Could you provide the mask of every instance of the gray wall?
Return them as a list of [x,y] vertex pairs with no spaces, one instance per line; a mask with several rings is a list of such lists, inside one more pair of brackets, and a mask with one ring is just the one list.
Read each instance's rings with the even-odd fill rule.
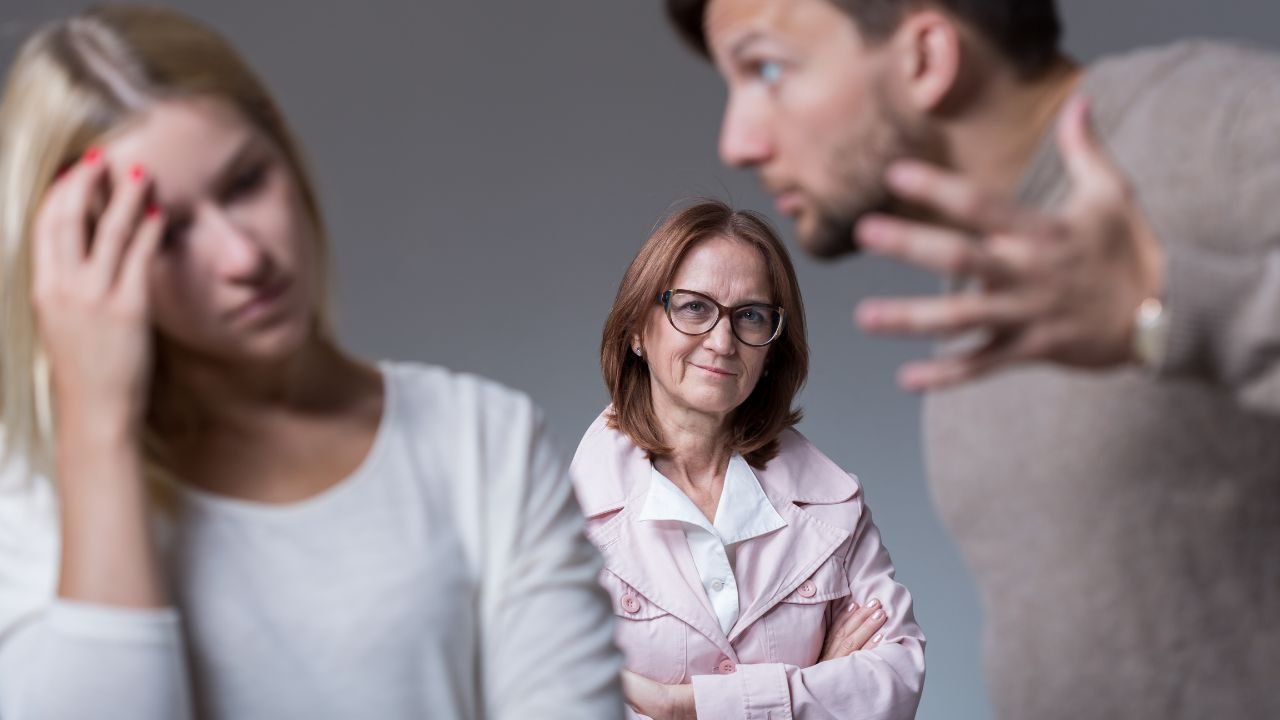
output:
[[[339,282],[340,328],[349,344],[370,356],[423,360],[481,373],[527,390],[545,407],[567,451],[607,400],[596,367],[597,336],[622,270],[655,221],[672,202],[691,194],[716,194],[746,207],[769,208],[752,177],[720,168],[714,148],[723,89],[713,72],[676,45],[654,0],[437,3],[406,0],[351,2],[187,0],[171,3],[206,19],[232,37],[275,89],[310,153],[331,223]],[[892,387],[893,368],[925,350],[921,345],[869,340],[851,329],[851,307],[866,294],[932,290],[932,279],[872,259],[827,266],[796,258],[809,310],[813,359],[803,431],[838,462],[860,475],[902,579],[915,594],[917,614],[929,637],[929,675],[921,718],[981,718],[990,715],[979,663],[980,609],[970,579],[931,508],[918,449],[918,402]],[[1267,0],[1218,3],[1201,0],[1065,1],[1070,47],[1081,57],[1190,34],[1244,37],[1273,44],[1280,12]],[[80,4],[46,0],[7,0],[0,12],[0,51],[6,64],[19,38],[41,21]]]

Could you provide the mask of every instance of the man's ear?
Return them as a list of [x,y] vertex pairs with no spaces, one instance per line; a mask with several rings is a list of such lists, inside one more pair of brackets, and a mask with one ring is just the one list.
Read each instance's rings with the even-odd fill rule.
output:
[[908,12],[891,38],[896,56],[894,70],[898,75],[899,84],[905,91],[902,96],[920,114],[932,114],[942,106],[955,89],[960,76],[963,46],[961,31],[955,19],[938,10],[928,8]]

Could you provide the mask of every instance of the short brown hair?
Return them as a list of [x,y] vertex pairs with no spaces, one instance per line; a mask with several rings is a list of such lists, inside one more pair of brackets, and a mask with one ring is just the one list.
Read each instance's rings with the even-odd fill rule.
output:
[[[975,30],[1005,57],[1023,78],[1035,78],[1050,68],[1059,54],[1062,35],[1062,26],[1055,0],[827,0],[854,19],[861,36],[872,42],[885,39],[895,30],[908,9],[929,5],[940,7]],[[703,56],[709,55],[703,24],[708,0],[665,0],[667,15],[680,35]]]
[[776,232],[762,216],[750,211],[736,210],[718,200],[703,199],[692,202],[670,213],[642,246],[623,276],[612,308],[604,327],[601,349],[602,372],[614,406],[608,425],[623,432],[653,457],[671,453],[654,415],[647,362],[631,352],[631,337],[642,330],[650,310],[667,287],[690,249],[706,240],[723,236],[744,242],[759,250],[766,264],[772,300],[783,308],[787,316],[781,335],[768,346],[767,376],[761,378],[749,397],[732,413],[730,446],[753,466],[762,469],[778,452],[778,434],[800,422],[802,411],[792,408],[793,400],[807,379],[808,351],[803,304],[792,261]]

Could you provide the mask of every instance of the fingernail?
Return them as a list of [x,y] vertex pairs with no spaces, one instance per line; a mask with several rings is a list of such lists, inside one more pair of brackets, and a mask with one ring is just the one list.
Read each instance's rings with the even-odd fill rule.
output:
[[863,243],[878,247],[882,246],[887,238],[887,224],[873,217],[869,217],[862,220],[858,226],[858,237]]
[[93,146],[86,151],[83,157],[83,161],[87,164],[96,164],[101,159],[102,153],[101,149],[97,146]]
[[146,176],[146,170],[139,164],[133,164],[129,170],[129,176],[134,182],[143,180]]
[[878,633],[873,636],[871,640],[872,644],[880,644],[883,640],[883,635]]
[[883,610],[876,610],[871,617],[874,620],[879,620],[885,617],[885,614]]
[[918,184],[922,175],[918,167],[910,163],[898,162],[893,164],[888,168],[887,177],[890,183],[902,189],[912,189]]
[[847,608],[846,612],[855,612],[860,609],[858,603],[853,603]]
[[867,607],[873,609],[878,608],[882,605],[878,599],[874,599],[869,602]]
[[930,377],[928,370],[924,368],[911,366],[904,369],[899,373],[899,380],[905,389],[912,391],[919,391],[927,387]]
[[159,206],[153,203],[148,205],[145,212],[146,217],[151,218],[159,216],[161,214],[161,210]]
[[872,302],[865,302],[860,304],[857,310],[857,318],[860,325],[873,327],[878,326],[885,318],[885,314],[882,307]]

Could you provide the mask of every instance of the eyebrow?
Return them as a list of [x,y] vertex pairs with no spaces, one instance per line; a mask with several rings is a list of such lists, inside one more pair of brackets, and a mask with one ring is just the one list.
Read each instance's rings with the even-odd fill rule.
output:
[[224,162],[215,176],[215,186],[222,190],[235,179],[235,175],[247,165],[259,160],[264,153],[264,142],[250,133],[240,144],[228,160]]
[[732,305],[722,302],[714,295],[708,292],[700,290],[696,290],[691,288],[678,288],[686,291],[700,294],[718,303],[727,307],[741,307],[747,305],[774,305],[774,303],[763,299],[747,298],[738,303]]
[[750,31],[733,42],[730,46],[727,53],[728,57],[735,60],[739,59],[742,53],[751,45],[765,38],[765,33],[759,29]]
[[[261,153],[263,149],[261,140],[257,138],[252,134],[248,134],[235,145],[235,151],[228,154],[226,159],[221,162],[217,170],[213,175],[211,186],[216,194],[224,192],[233,181],[236,173],[248,163],[250,158]],[[186,203],[166,204],[165,210],[167,214],[174,218],[180,218],[185,217]]]

